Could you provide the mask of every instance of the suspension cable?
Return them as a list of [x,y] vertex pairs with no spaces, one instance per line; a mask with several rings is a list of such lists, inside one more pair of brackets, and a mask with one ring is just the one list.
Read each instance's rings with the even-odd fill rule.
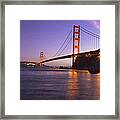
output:
[[91,34],[91,33],[86,31],[82,29],[80,30],[84,32],[85,32],[85,33],[90,35],[99,39],[99,36],[97,36],[93,34]]
[[[61,46],[57,51],[53,57],[61,55],[68,45],[72,39],[72,37],[70,38],[70,40],[69,40],[68,43],[67,40],[69,37],[72,31],[72,28]],[[86,29],[84,27],[81,26],[80,28],[81,28],[81,31],[83,31],[85,33],[90,35],[96,38],[96,39],[100,39],[100,36],[98,34],[94,33]],[[63,47],[65,43],[67,42],[66,46],[64,48]],[[63,50],[61,51],[61,49]],[[63,49],[62,48],[63,48]],[[61,52],[60,51],[61,51]],[[59,52],[60,52],[60,53]],[[58,54],[59,53],[59,54]]]
[[57,51],[53,57],[57,56],[59,55],[57,55],[62,48],[63,46],[66,42],[70,35],[72,31],[72,28],[69,33],[61,46]]
[[99,35],[88,30],[81,26],[80,28],[86,31],[99,38]]
[[67,43],[63,50],[58,54],[58,56],[61,55],[68,45],[72,39],[72,36],[69,41]]

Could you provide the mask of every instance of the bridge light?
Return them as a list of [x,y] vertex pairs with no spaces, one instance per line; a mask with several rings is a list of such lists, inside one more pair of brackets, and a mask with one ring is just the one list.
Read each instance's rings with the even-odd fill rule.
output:
[[37,64],[34,63],[28,63],[25,65],[30,66],[30,65],[34,66]]

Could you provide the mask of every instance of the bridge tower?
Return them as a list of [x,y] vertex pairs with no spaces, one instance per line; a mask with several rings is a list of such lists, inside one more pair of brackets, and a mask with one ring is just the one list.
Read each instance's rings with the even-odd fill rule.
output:
[[72,66],[74,69],[75,58],[75,54],[81,53],[80,52],[80,25],[74,25],[73,28],[73,53]]
[[44,59],[44,54],[41,50],[40,55],[40,66],[43,66],[45,64],[41,63]]

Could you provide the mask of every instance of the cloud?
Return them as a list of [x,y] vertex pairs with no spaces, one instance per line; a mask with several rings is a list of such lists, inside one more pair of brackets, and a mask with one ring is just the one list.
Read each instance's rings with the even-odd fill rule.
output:
[[98,20],[93,20],[92,23],[97,29],[100,29],[100,21]]

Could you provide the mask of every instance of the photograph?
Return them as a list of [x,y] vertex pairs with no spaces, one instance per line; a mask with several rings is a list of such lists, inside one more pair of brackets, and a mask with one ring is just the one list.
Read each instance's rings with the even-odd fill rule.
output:
[[1,31],[1,76],[1,93],[0,100],[1,104],[0,117],[4,119],[105,119],[119,119],[119,112],[118,108],[119,104],[119,73],[118,75],[119,67],[119,27],[119,10],[120,6],[118,0],[89,1],[85,0],[71,1],[73,0],[63,1],[28,1],[13,1],[3,1],[1,4]]
[[100,20],[20,20],[20,100],[100,100]]

